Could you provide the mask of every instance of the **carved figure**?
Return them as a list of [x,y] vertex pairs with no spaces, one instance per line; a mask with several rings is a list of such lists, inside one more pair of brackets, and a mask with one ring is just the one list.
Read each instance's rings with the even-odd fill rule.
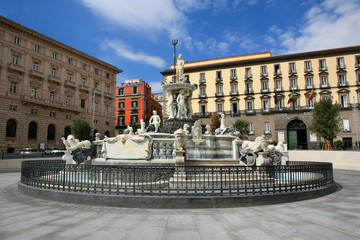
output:
[[201,127],[202,120],[200,119],[198,120],[196,120],[194,124],[194,126],[192,126],[192,134],[193,138],[198,139],[202,137],[202,125]]
[[250,141],[244,141],[242,145],[242,148],[243,150],[250,149],[254,152],[256,153],[257,152],[264,151],[264,152],[268,151],[268,145],[269,145],[267,141],[266,140],[264,135],[261,136],[256,138],[254,142]]
[[185,102],[185,95],[184,90],[180,90],[179,94],[176,101],[177,101],[178,110],[177,115],[178,118],[185,118],[183,117],[187,118],[187,108]]
[[211,135],[211,129],[210,125],[206,125],[205,127],[206,131],[205,130],[205,135]]
[[286,151],[286,149],[284,143],[282,141],[278,142],[278,143],[275,147],[275,151],[277,152],[281,152],[281,153]]
[[153,126],[154,130],[154,132],[158,132],[159,131],[159,127],[161,122],[161,120],[159,115],[157,115],[157,111],[155,110],[153,110],[153,114],[150,119],[149,122],[150,125]]
[[182,59],[182,54],[179,54],[177,59],[175,55],[174,56],[174,57],[177,62],[175,67],[176,71],[176,76],[177,82],[183,81],[184,69],[184,63],[185,65],[183,58]]
[[67,138],[66,141],[64,137],[61,137],[62,140],[67,150],[73,151],[78,148],[84,148],[89,149],[91,146],[91,142],[87,140],[79,142],[79,140],[74,138],[74,136],[70,134]]
[[176,150],[181,150],[186,149],[186,146],[187,138],[183,129],[179,128],[181,129],[176,130],[174,134],[175,136],[174,145]]
[[225,116],[222,112],[221,117],[221,121],[220,119],[221,123],[220,128],[221,130],[225,130],[226,129],[225,120]]
[[188,132],[189,125],[185,123],[183,127],[184,132],[187,136],[189,134],[189,130]]
[[138,134],[141,134],[146,132],[145,125],[145,123],[143,119],[140,119],[140,127],[142,127],[138,130]]
[[101,134],[98,132],[95,134],[95,141],[99,141],[100,139]]
[[173,95],[170,91],[168,94],[169,95],[167,105],[167,112],[169,116],[169,118],[174,118],[174,114],[173,101]]
[[133,135],[133,128],[131,126],[127,126],[128,133],[129,135]]

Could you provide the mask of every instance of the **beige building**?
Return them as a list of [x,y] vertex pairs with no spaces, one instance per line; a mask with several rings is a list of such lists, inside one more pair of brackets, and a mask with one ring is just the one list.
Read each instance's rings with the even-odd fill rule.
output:
[[[38,147],[40,143],[45,143],[47,147],[54,146],[63,147],[61,137],[69,134],[73,118],[85,118],[92,126],[94,122],[94,130],[109,136],[114,136],[116,74],[123,72],[116,67],[86,54],[5,18],[0,16],[0,97],[1,101],[0,110],[0,146],[2,151],[13,152],[25,147]],[[95,110],[93,119],[93,105]]]
[[[348,149],[356,140],[356,126],[353,116],[354,110],[359,116],[360,84],[360,46],[348,47],[301,53],[273,56],[268,52],[185,63],[185,74],[192,84],[198,84],[198,89],[193,93],[192,105],[194,113],[202,119],[204,124],[209,124],[211,112],[225,113],[228,126],[237,119],[243,119],[250,122],[250,133],[249,140],[264,134],[270,139],[287,143],[290,149],[307,149],[319,146],[320,140],[306,129],[311,120],[311,110],[315,102],[330,97],[341,106],[342,130],[338,138],[344,140]],[[171,68],[162,72],[164,81],[171,82],[173,78],[173,66]],[[294,93],[293,102],[288,104],[292,92]],[[314,94],[313,99],[308,103],[312,89]]]

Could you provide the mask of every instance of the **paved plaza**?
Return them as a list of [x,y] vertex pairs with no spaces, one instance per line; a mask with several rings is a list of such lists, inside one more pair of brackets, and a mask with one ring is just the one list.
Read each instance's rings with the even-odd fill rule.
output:
[[360,171],[334,170],[335,181],[343,187],[340,191],[321,198],[284,204],[237,208],[205,209],[133,209],[67,204],[48,201],[33,198],[20,194],[17,189],[20,173],[0,173],[0,239],[105,239],[132,239],[137,240],[166,239],[204,239],[208,240],[245,239],[338,239],[360,239]]

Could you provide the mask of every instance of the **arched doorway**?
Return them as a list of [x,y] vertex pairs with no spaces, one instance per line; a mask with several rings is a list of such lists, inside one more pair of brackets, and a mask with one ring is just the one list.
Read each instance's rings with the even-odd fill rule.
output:
[[307,149],[307,131],[306,126],[304,122],[298,119],[296,119],[289,122],[287,128],[288,149],[290,150],[295,149]]

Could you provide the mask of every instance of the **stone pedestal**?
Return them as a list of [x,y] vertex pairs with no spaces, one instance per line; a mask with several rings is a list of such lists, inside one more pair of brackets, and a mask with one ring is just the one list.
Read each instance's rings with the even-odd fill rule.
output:
[[167,133],[173,133],[177,130],[184,127],[184,124],[188,124],[189,126],[189,131],[193,125],[195,121],[191,119],[185,119],[171,118],[173,119],[169,119],[165,120],[162,128],[162,132]]
[[185,158],[184,156],[185,150],[175,150],[176,157],[175,158],[175,165],[178,166],[183,166],[185,162]]

